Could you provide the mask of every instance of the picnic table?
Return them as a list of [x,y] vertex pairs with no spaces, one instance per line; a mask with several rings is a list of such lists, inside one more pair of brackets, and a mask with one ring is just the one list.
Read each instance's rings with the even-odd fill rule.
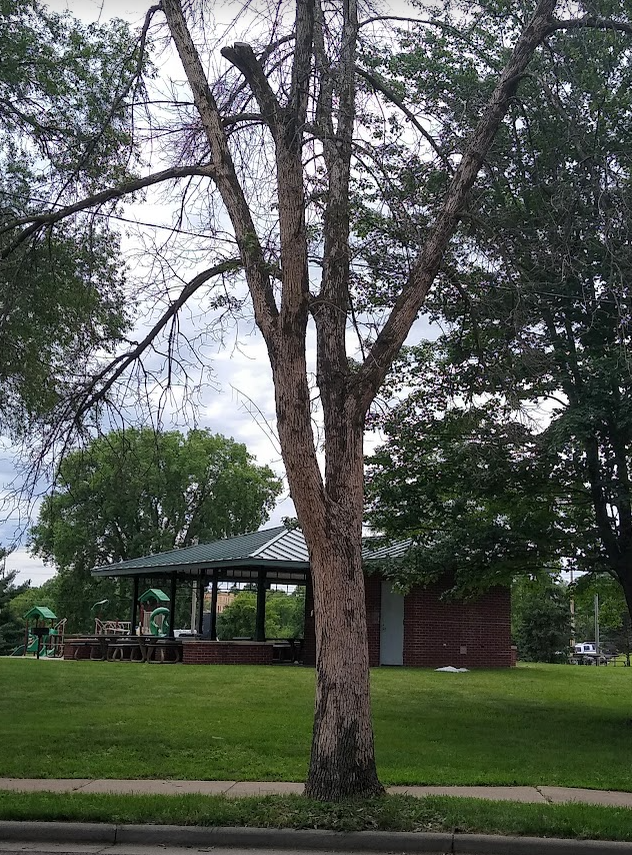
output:
[[68,645],[74,648],[73,659],[77,660],[81,658],[80,651],[88,648],[90,661],[104,661],[108,655],[108,640],[105,636],[97,635],[94,636],[88,636],[70,640]]
[[288,662],[297,663],[302,661],[302,657],[304,645],[304,638],[278,638],[268,639],[273,645],[273,661]]

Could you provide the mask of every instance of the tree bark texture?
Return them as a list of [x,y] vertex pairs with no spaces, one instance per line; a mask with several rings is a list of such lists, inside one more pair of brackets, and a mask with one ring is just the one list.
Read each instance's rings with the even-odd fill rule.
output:
[[306,469],[300,464],[305,452],[305,443],[285,435],[289,449],[288,480],[309,550],[315,613],[317,683],[311,759],[305,794],[320,800],[333,801],[354,796],[372,796],[383,792],[376,771],[371,717],[367,634],[361,547],[363,487],[362,478],[362,428],[357,426],[341,432],[332,442],[337,451],[327,453],[332,465],[337,465],[337,481],[346,487],[333,497],[328,482],[320,489],[314,489],[309,478],[310,465]]

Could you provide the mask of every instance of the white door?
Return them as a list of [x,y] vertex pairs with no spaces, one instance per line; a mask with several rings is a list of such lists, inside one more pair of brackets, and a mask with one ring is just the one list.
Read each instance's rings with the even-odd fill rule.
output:
[[381,587],[381,611],[380,634],[380,665],[403,665],[404,621],[404,597],[400,594],[393,592],[391,583],[383,581]]

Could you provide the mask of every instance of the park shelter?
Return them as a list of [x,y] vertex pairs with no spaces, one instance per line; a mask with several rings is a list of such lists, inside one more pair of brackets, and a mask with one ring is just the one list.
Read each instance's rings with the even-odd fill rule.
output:
[[[193,583],[197,593],[196,634],[183,639],[182,662],[193,664],[236,663],[267,664],[273,661],[273,647],[265,638],[266,591],[271,584],[304,585],[306,589],[305,634],[302,656],[303,664],[313,665],[315,660],[315,642],[312,592],[308,550],[301,530],[278,527],[98,567],[91,572],[94,577],[129,577],[133,584],[132,627],[137,626],[137,611],[140,586],[150,581],[169,592],[171,634],[175,626],[175,605],[177,588],[182,582]],[[401,559],[411,545],[407,540],[366,550],[362,553],[367,568],[366,597],[370,661],[372,665],[455,666],[509,666],[512,662],[510,627],[510,593],[508,587],[496,586],[474,601],[447,600],[442,594],[450,587],[448,578],[426,587],[416,586],[404,595],[394,590],[390,582],[379,574],[380,563]],[[250,583],[256,586],[257,599],[255,633],[252,639],[218,641],[216,630],[217,597],[220,583]],[[211,585],[210,623],[208,633],[202,634],[204,591]]]

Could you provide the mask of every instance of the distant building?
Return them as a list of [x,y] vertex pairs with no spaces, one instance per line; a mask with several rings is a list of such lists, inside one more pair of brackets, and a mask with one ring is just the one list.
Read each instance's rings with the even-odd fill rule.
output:
[[[217,591],[217,608],[216,610],[217,614],[221,614],[224,610],[233,600],[235,596],[235,593],[227,591]],[[210,592],[206,592],[204,596],[204,612],[210,612],[211,606],[212,596]]]

